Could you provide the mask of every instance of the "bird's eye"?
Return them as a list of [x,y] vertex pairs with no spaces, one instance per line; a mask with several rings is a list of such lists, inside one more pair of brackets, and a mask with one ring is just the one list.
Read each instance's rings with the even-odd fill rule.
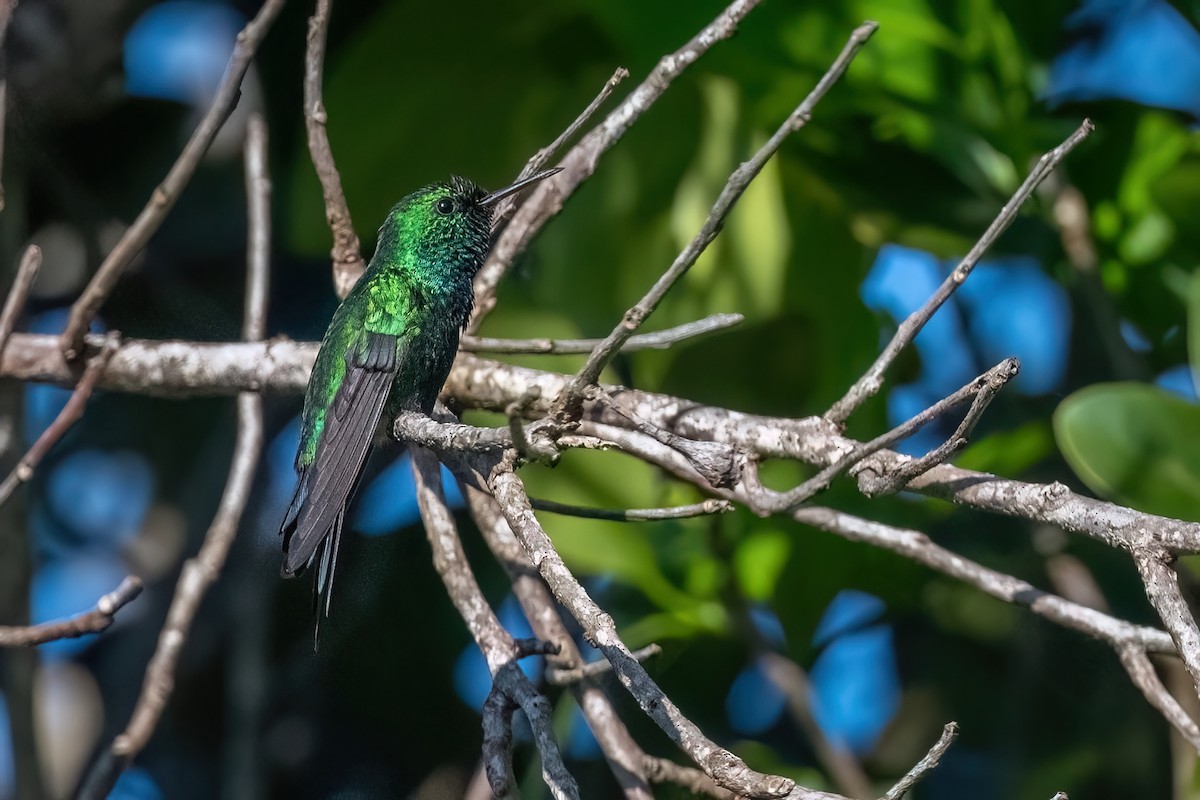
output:
[[436,204],[435,208],[438,213],[444,215],[449,215],[454,211],[455,205],[452,199],[448,198],[441,198]]

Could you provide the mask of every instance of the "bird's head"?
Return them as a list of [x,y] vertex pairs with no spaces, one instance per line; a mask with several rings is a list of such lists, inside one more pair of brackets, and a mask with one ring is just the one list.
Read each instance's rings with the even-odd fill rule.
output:
[[556,168],[538,173],[497,191],[488,193],[472,181],[455,176],[446,181],[431,184],[408,195],[392,209],[380,230],[377,255],[383,255],[388,262],[408,262],[417,267],[436,271],[449,270],[472,277],[482,265],[491,243],[493,211],[496,203],[531,184],[558,173],[560,169]]

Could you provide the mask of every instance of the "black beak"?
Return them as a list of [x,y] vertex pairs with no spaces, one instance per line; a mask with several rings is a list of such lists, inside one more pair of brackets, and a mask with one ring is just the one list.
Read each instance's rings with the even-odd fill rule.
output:
[[477,203],[481,206],[487,207],[519,191],[532,184],[543,180],[561,172],[562,168],[556,167],[535,174],[504,188],[492,192],[488,194]]

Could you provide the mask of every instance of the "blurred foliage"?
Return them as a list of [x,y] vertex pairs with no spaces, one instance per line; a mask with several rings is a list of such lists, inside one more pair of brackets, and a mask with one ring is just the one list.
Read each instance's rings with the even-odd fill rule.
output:
[[[753,11],[737,33],[688,70],[607,156],[508,279],[483,333],[498,336],[602,336],[695,233],[726,178],[805,96],[863,18],[881,27],[846,75],[746,193],[719,238],[648,323],[656,329],[720,311],[746,314],[742,327],[683,347],[619,358],[609,380],[753,412],[794,416],[822,413],[868,365],[894,324],[864,307],[859,288],[881,245],[893,242],[954,260],[981,234],[1038,157],[1090,115],[1098,126],[1061,172],[1085,197],[1097,260],[1092,270],[1069,261],[1047,193],[1034,198],[992,255],[1030,257],[1070,292],[1070,364],[1058,391],[1040,398],[1001,394],[960,464],[1023,479],[1068,482],[1146,509],[1197,520],[1197,408],[1147,384],[1156,374],[1188,360],[1184,320],[1200,258],[1200,145],[1189,117],[1124,101],[1045,102],[1051,62],[1067,45],[1068,0],[854,0],[797,4],[774,0]],[[779,617],[784,652],[807,669],[823,655],[812,634],[837,592],[856,588],[884,601],[903,693],[895,720],[863,761],[881,787],[911,766],[952,718],[964,735],[914,798],[1048,797],[1060,788],[1090,799],[1172,797],[1167,726],[1130,684],[1110,650],[898,557],[781,520],[738,512],[716,518],[624,526],[545,514],[546,529],[634,647],[655,641],[665,648],[649,670],[696,722],[755,766],[830,786],[801,731],[786,717],[749,742],[731,728],[723,698],[753,652],[746,613],[760,605]],[[267,797],[457,796],[478,758],[478,717],[455,697],[451,667],[469,639],[433,575],[419,527],[388,537],[350,537],[340,565],[338,596],[319,656],[312,655],[307,585],[277,581],[277,517],[263,499],[189,641],[175,698],[142,764],[170,797],[212,797],[232,775],[225,743],[252,708],[258,787]],[[455,172],[499,186],[576,115],[618,65],[631,72],[618,97],[720,11],[721,2],[481,2],[451,12],[435,2],[335,2],[325,86],[330,135],[364,249],[390,206],[411,188]],[[171,103],[128,101],[59,122],[20,118],[3,179],[11,202],[0,219],[7,264],[27,235],[56,220],[79,227],[94,268],[104,223],[138,209],[193,122]],[[212,339],[238,336],[245,232],[238,161],[207,165],[107,309],[107,323],[131,335]],[[316,339],[333,309],[321,197],[304,144],[299,90],[306,4],[289,4],[257,64],[271,131],[277,236],[270,332]],[[63,448],[137,449],[155,466],[157,508],[186,529],[178,553],[194,551],[219,497],[233,425],[226,401],[102,397]],[[1046,556],[1069,553],[1090,567],[1116,614],[1143,623],[1154,619],[1125,556],[1090,542],[908,496],[868,501],[842,480],[820,502],[892,524],[920,529],[948,548],[1049,589]],[[618,453],[570,452],[556,468],[531,467],[524,473],[533,496],[603,507],[693,503],[697,493]],[[123,725],[178,569],[169,567],[149,587],[144,618],[108,634],[83,655],[106,702],[105,737]],[[501,603],[507,582],[469,529],[464,544],[491,600]],[[672,750],[614,683],[611,694],[649,752]],[[602,761],[573,761],[587,797],[618,796]],[[887,427],[883,396],[852,418],[849,434],[869,438]],[[517,752],[525,797],[544,796],[527,746]],[[273,399],[269,422],[277,432],[298,409],[298,398]],[[910,353],[889,374],[889,386],[909,382],[922,366]],[[573,371],[578,358],[520,357],[516,363]],[[252,672],[263,684],[256,701],[237,700],[237,680]],[[769,465],[772,486],[803,478],[797,465]],[[1132,349],[1118,332],[1120,320],[1140,330],[1145,344]],[[552,691],[567,730],[571,700]],[[34,301],[44,307],[70,298],[67,290]]]

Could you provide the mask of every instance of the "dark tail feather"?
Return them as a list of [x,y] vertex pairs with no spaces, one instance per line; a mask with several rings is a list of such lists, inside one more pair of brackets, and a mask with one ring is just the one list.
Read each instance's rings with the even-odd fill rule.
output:
[[336,566],[345,513],[345,506],[337,515],[329,536],[323,540],[318,557],[318,568],[314,575],[313,600],[314,626],[314,652],[318,652],[321,618],[329,617]]

